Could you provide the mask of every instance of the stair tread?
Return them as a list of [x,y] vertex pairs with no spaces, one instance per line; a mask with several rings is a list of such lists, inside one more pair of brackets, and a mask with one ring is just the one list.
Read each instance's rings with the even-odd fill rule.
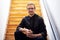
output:
[[18,26],[18,24],[8,24],[8,26]]

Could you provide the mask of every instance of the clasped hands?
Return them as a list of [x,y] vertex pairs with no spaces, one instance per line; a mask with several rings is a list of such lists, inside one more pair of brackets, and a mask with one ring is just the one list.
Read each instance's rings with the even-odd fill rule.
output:
[[41,34],[33,34],[33,31],[29,29],[24,28],[23,27],[20,31],[28,37],[31,38],[35,38],[39,36],[41,36]]

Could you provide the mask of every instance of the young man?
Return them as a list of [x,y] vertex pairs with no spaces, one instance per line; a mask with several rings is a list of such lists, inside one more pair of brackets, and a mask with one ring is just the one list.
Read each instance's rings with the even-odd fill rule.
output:
[[34,4],[33,3],[29,3],[28,5],[27,3],[27,8],[29,15],[23,18],[21,22],[18,26],[16,31],[14,35],[15,35],[15,40],[48,40],[46,39],[47,35],[46,27],[42,18],[43,17],[41,17],[36,14],[34,13],[36,12],[34,12],[36,8]]

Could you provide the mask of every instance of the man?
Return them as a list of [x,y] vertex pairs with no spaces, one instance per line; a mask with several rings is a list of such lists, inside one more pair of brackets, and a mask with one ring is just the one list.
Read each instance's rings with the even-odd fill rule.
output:
[[47,35],[46,27],[42,18],[43,17],[41,17],[36,14],[34,13],[36,12],[34,12],[36,8],[34,4],[33,3],[29,3],[28,5],[27,3],[27,8],[29,15],[23,18],[21,22],[17,28],[15,34],[14,32],[15,40],[48,40],[46,39]]

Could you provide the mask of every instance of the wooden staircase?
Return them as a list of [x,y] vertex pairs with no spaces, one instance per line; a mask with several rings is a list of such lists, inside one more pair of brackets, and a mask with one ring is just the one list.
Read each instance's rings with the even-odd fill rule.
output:
[[41,16],[41,14],[42,16],[41,11],[39,3],[39,0],[11,0],[10,15],[9,16],[7,27],[6,31],[5,38],[4,40],[15,40],[14,37],[14,33],[16,29],[16,28],[19,24],[21,21],[21,20],[23,17],[28,15],[28,13],[26,7],[27,3],[32,2],[36,5],[36,11],[35,12],[39,15]]

